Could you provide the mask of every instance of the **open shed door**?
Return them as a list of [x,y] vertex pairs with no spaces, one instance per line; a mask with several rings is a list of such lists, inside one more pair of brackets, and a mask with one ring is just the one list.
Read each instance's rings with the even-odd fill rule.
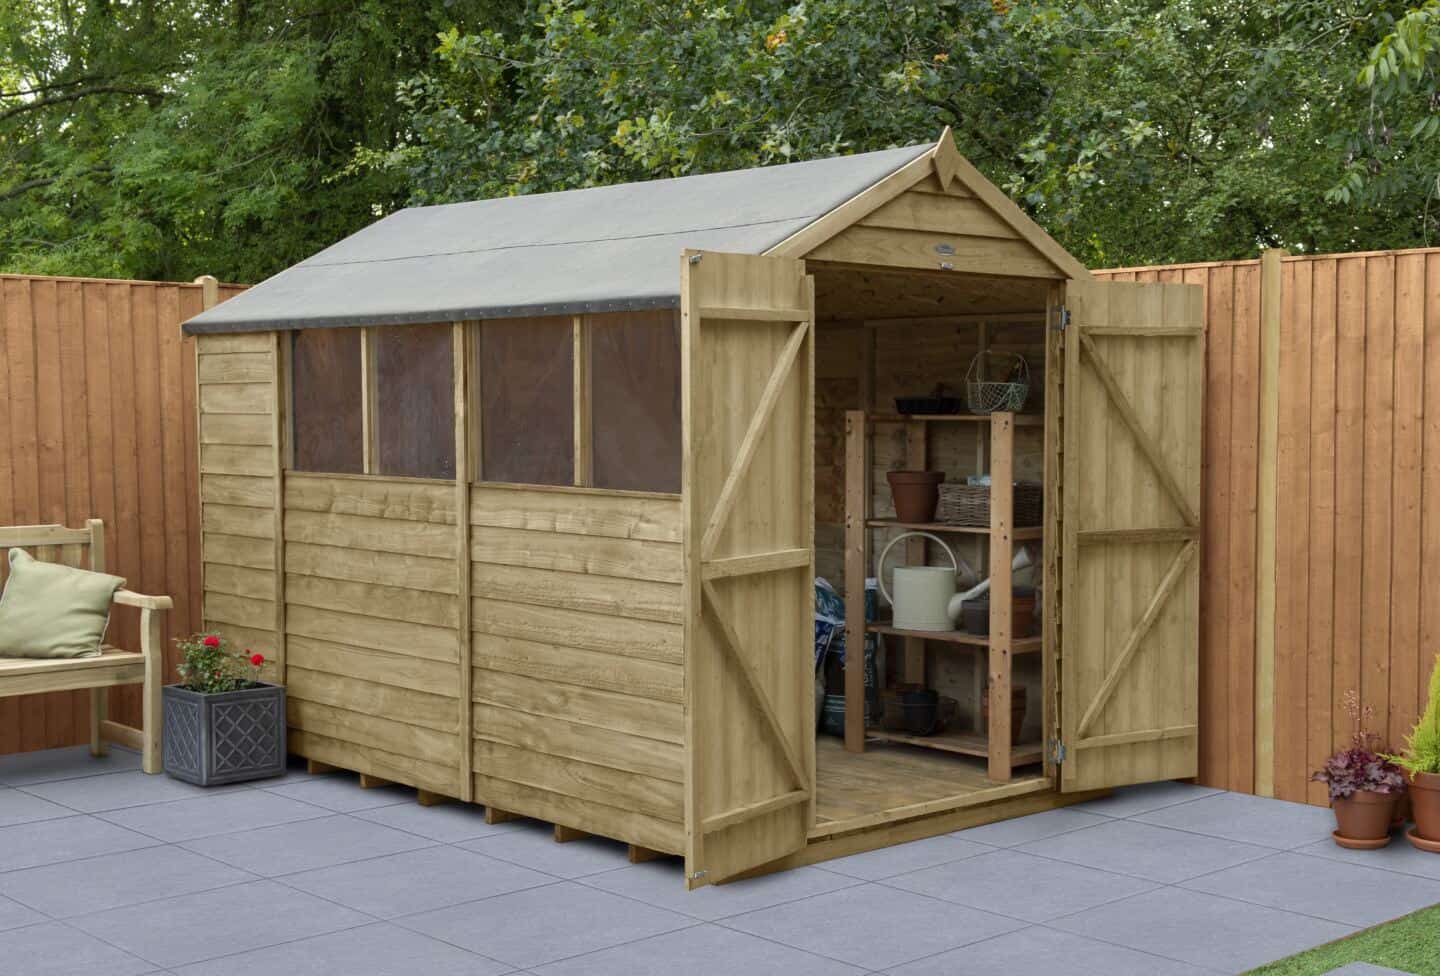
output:
[[1066,287],[1062,497],[1061,728],[1061,787],[1066,792],[1193,776],[1197,770],[1199,557],[1204,338],[1202,289],[1184,284],[1072,281]]
[[686,251],[682,267],[685,554],[688,592],[685,659],[687,808],[686,872],[690,887],[723,880],[803,848],[814,814],[813,592],[813,286],[800,259]]

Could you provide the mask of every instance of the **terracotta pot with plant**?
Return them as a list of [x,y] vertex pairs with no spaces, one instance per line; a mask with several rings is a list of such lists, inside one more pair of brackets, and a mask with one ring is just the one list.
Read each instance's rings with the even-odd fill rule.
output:
[[1421,850],[1440,853],[1440,655],[1429,680],[1427,707],[1407,739],[1405,753],[1390,758],[1406,771],[1410,778],[1410,798],[1415,825],[1407,835],[1412,845]]
[[1357,693],[1351,689],[1344,697],[1344,704],[1352,718],[1353,726],[1351,747],[1334,753],[1322,768],[1313,774],[1312,779],[1327,784],[1332,807],[1336,816],[1337,828],[1332,835],[1337,845],[1348,849],[1370,850],[1385,847],[1390,841],[1390,831],[1397,801],[1405,789],[1405,779],[1399,767],[1387,757],[1372,750],[1379,737],[1366,731],[1365,727],[1374,714],[1370,706],[1361,707]]

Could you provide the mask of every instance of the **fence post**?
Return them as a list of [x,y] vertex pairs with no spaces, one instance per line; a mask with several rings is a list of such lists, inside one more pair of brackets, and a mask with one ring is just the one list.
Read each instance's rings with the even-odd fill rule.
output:
[[1262,251],[1260,286],[1260,334],[1257,522],[1256,527],[1256,600],[1254,654],[1255,675],[1254,744],[1254,793],[1271,798],[1275,793],[1275,638],[1277,543],[1277,483],[1280,341],[1282,305],[1282,260],[1289,252],[1274,248]]

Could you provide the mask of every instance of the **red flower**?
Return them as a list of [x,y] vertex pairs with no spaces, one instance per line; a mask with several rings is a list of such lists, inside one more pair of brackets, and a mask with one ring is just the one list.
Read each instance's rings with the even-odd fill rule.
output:
[[202,642],[208,648],[215,648],[220,646],[220,638],[214,635],[207,635]]
[[251,664],[259,669],[265,662],[265,658],[262,654],[256,653],[249,658]]

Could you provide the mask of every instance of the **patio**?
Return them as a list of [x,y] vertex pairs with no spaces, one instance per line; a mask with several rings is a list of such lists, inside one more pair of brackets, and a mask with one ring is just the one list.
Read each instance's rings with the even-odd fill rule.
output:
[[1397,842],[1383,852],[1355,855],[1331,844],[1329,810],[1178,784],[1132,788],[1097,802],[947,835],[745,882],[685,894],[676,861],[629,865],[624,847],[594,838],[556,845],[548,826],[524,822],[488,826],[477,807],[420,807],[409,789],[362,790],[349,774],[310,776],[300,770],[262,784],[205,790],[138,772],[138,756],[117,748],[104,761],[70,749],[0,757],[0,957],[17,976],[103,972],[112,976],[292,973],[308,976],[491,976],[495,974],[670,974],[691,965],[708,976],[889,973],[893,976],[970,973],[1185,974],[1238,972],[1440,901],[1440,860]]

